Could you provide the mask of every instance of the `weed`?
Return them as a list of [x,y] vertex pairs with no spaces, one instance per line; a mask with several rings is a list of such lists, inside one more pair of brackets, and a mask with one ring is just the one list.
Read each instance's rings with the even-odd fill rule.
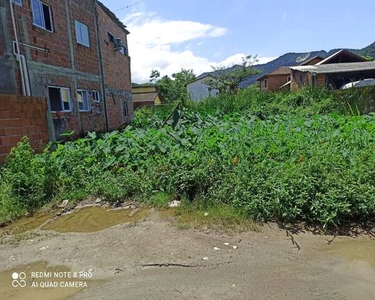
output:
[[163,209],[163,208],[167,208],[169,203],[175,199],[176,198],[172,196],[162,192],[157,192],[149,197],[149,199],[145,201],[150,206]]
[[[180,212],[184,224],[183,216],[193,215],[202,224],[214,223],[224,227],[235,227],[247,220],[266,220],[318,222],[324,226],[339,226],[342,222],[359,220],[365,222],[375,218],[375,155],[375,115],[347,114],[341,98],[327,90],[306,88],[294,93],[264,93],[251,89],[241,91],[236,95],[223,95],[197,103],[187,102],[175,112],[177,117],[165,122],[171,111],[166,108],[158,109],[143,109],[137,112],[135,124],[121,132],[117,131],[100,136],[91,132],[86,138],[60,145],[53,151],[46,150],[43,154],[34,154],[26,138],[13,150],[5,166],[0,171],[1,186],[0,197],[0,220],[10,219],[27,210],[32,212],[53,199],[69,199],[73,201],[87,196],[100,197],[113,202],[135,197],[157,207],[166,207],[168,202],[179,197],[191,206]],[[209,216],[201,215],[205,210]]]

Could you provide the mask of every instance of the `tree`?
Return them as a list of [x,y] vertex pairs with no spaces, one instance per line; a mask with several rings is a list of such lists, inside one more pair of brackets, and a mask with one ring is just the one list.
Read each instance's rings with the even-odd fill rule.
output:
[[193,70],[181,69],[181,71],[177,73],[172,74],[171,78],[166,75],[159,79],[160,75],[159,71],[152,70],[150,77],[153,81],[155,77],[155,83],[159,89],[160,92],[166,102],[182,101],[187,99],[187,94],[186,85],[195,79],[196,77]]
[[221,92],[235,93],[237,89],[239,84],[245,79],[249,77],[254,76],[260,72],[252,67],[258,60],[257,56],[252,56],[242,57],[242,63],[239,65],[234,65],[230,68],[226,68],[224,65],[218,66],[210,66],[214,70],[210,74],[210,76],[204,80],[204,83],[208,85],[213,89],[217,89]]
[[177,73],[172,74],[172,78],[174,79],[174,95],[175,100],[180,101],[186,100],[188,97],[186,85],[188,84],[196,79],[196,76],[191,68],[190,70],[185,69],[181,69],[181,71]]
[[150,81],[148,82],[152,83],[156,83],[158,79],[160,76],[160,72],[158,70],[152,69],[150,77]]

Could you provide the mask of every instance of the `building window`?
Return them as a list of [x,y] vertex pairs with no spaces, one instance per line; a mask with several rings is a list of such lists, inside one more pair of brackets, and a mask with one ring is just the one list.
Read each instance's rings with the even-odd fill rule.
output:
[[22,0],[13,0],[13,4],[14,3],[17,5],[22,6]]
[[109,42],[114,43],[114,35],[113,35],[109,32],[107,32],[107,34]]
[[90,47],[89,31],[88,26],[76,20],[75,21],[75,25],[77,41],[78,44],[88,47]]
[[77,98],[79,111],[83,112],[87,112],[90,111],[90,101],[89,94],[87,90],[77,90]]
[[53,112],[61,111],[62,112],[68,112],[72,111],[72,106],[70,94],[70,89],[68,88],[56,87],[50,87],[48,88],[49,92],[49,98],[51,110]]
[[264,88],[267,88],[267,79],[265,79],[264,82]]
[[93,89],[92,93],[92,97],[94,102],[99,103],[101,102],[100,98],[100,94],[99,91],[94,91]]
[[126,47],[122,44],[121,39],[115,38],[115,36],[109,32],[107,32],[108,41],[113,44],[115,52],[116,51],[118,51],[124,55],[128,56],[128,51]]
[[128,55],[127,48],[125,46],[121,46],[120,50],[119,50],[122,54],[127,55]]
[[287,78],[287,82],[291,81],[291,76],[288,76]]
[[42,28],[48,31],[53,32],[53,23],[52,18],[51,7],[48,5],[38,0],[32,0],[32,2],[33,24],[38,27]]
[[129,113],[128,102],[125,100],[123,103],[123,116],[124,118],[128,117]]

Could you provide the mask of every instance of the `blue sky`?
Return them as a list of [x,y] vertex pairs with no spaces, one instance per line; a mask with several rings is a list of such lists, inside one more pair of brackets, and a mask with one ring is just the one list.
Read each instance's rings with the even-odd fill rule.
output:
[[197,75],[211,69],[210,65],[231,65],[240,61],[243,55],[258,55],[261,62],[266,62],[288,52],[307,52],[317,50],[329,50],[333,48],[363,48],[375,41],[375,1],[371,0],[356,1],[322,0],[309,1],[305,0],[286,0],[282,1],[270,0],[251,1],[247,0],[191,0],[187,1],[169,0],[146,0],[129,8],[117,11],[115,10],[140,1],[136,0],[123,1],[102,0],[129,28],[129,49],[132,60],[132,74],[134,82],[147,81],[152,69],[158,69],[162,75],[170,75],[182,68],[193,69]]

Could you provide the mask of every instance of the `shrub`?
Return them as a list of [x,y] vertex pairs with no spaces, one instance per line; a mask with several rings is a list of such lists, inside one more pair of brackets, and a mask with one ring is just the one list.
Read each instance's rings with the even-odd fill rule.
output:
[[47,193],[45,189],[47,185],[43,167],[43,162],[38,158],[34,158],[34,152],[30,146],[28,138],[24,137],[20,143],[12,150],[7,160],[4,175],[5,182],[9,184],[11,188],[11,198],[18,200],[19,204],[28,211],[32,213],[34,212],[46,202]]
[[[5,167],[0,172],[4,189],[2,199],[9,195],[11,211],[22,209],[33,211],[49,200],[66,198],[75,200],[90,196],[102,197],[111,202],[121,201],[130,198],[144,199],[148,203],[158,206],[165,206],[170,199],[177,197],[199,202],[199,206],[231,206],[255,220],[276,220],[287,221],[302,220],[319,223],[325,226],[337,226],[346,221],[367,221],[375,218],[375,155],[375,117],[340,114],[340,104],[331,92],[321,89],[304,89],[294,93],[263,93],[249,88],[234,95],[221,95],[216,98],[209,98],[200,103],[188,103],[186,108],[176,107],[178,123],[171,119],[161,128],[162,124],[171,113],[166,108],[142,109],[137,114],[137,119],[132,127],[98,136],[91,132],[86,138],[60,145],[52,152],[46,150],[43,154],[34,155],[26,138],[12,152]],[[3,210],[1,218],[11,215]]]

